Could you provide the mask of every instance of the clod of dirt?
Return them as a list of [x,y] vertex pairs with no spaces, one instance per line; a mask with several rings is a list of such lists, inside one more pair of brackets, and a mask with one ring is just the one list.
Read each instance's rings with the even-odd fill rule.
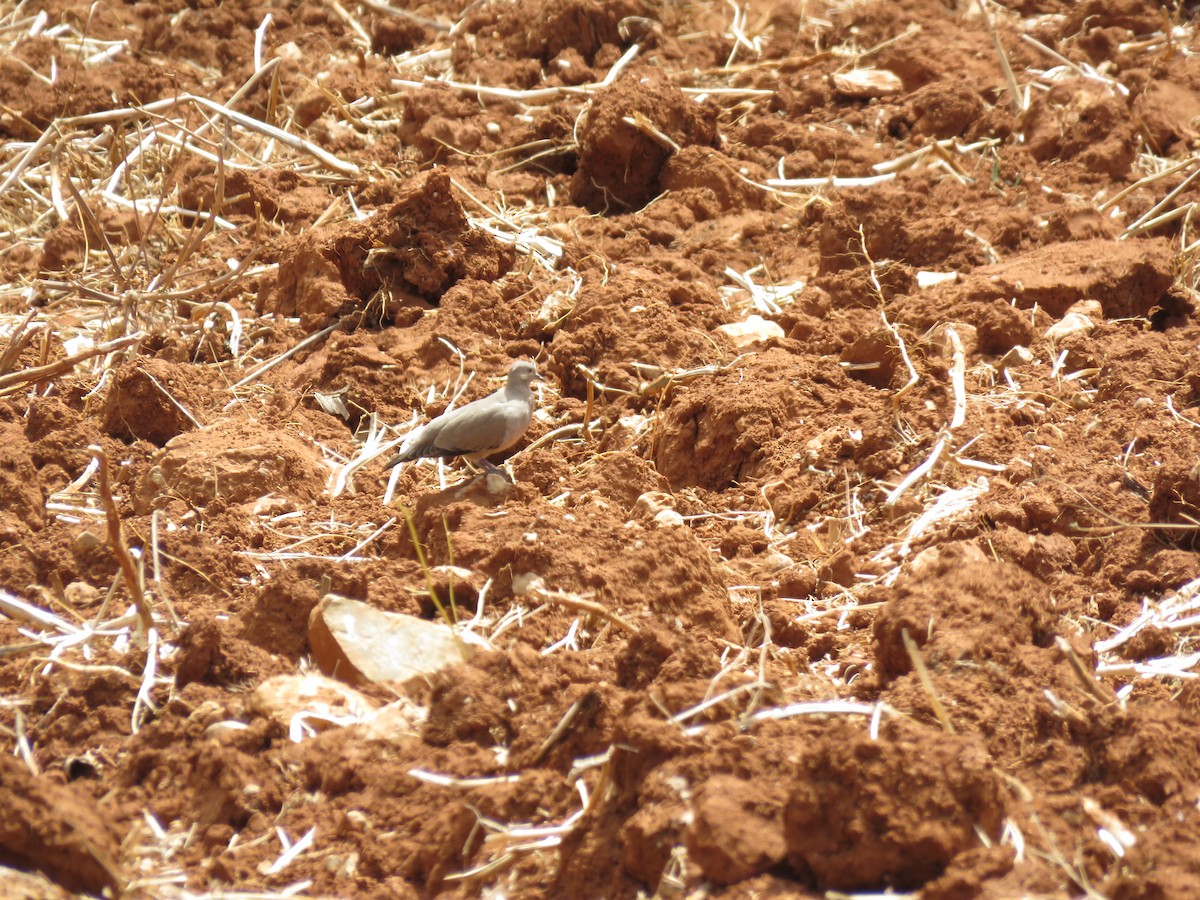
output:
[[510,743],[512,735],[505,695],[498,672],[511,670],[502,654],[483,654],[472,663],[439,673],[433,678],[429,714],[423,733],[426,740],[441,745],[457,741],[475,741],[484,746]]
[[912,722],[896,721],[887,726],[876,741],[848,727],[836,727],[801,759],[789,791],[783,817],[789,859],[795,870],[822,890],[877,891],[889,888],[912,890],[941,875],[956,856],[979,846],[978,829],[995,841],[1006,813],[1003,791],[991,757],[979,739],[948,734]]
[[1040,307],[1056,318],[1063,316],[1072,304],[1085,299],[1098,299],[1109,318],[1147,317],[1160,302],[1174,281],[1174,251],[1166,239],[1133,240],[1122,242],[1095,239],[1045,246],[975,270],[963,291],[977,296],[985,292],[1007,300],[1014,297],[1021,308]]
[[848,376],[878,389],[890,388],[899,373],[907,378],[907,372],[901,369],[902,360],[896,340],[889,331],[881,329],[864,334],[843,350],[839,361],[846,365],[846,371]]
[[[649,462],[629,451],[619,450],[598,455],[581,475],[584,480],[577,486],[594,490],[600,495],[618,503],[623,510],[636,514],[647,513],[651,517],[665,507],[673,507],[674,501],[666,491],[668,484]],[[645,505],[641,500],[648,495],[659,495],[651,498],[658,501],[655,505],[648,499]]]
[[118,371],[107,395],[104,413],[104,430],[113,437],[127,441],[143,439],[161,447],[174,437],[199,426],[190,409],[201,407],[192,400],[196,393],[192,386],[195,377],[186,377],[172,364],[157,359],[141,359],[135,363],[124,366]]
[[39,873],[28,872],[6,867],[0,867],[0,895],[9,897],[15,900],[72,900],[76,896]]
[[280,791],[270,776],[270,764],[259,755],[213,741],[203,741],[188,747],[181,756],[163,762],[170,766],[173,778],[178,778],[186,785],[185,791],[191,795],[185,802],[202,832],[215,824],[231,825],[240,829],[252,819],[277,810],[280,802]]
[[417,504],[418,526],[431,564],[448,562],[447,529],[452,536],[455,564],[478,571],[496,572],[491,598],[512,590],[516,576],[539,576],[550,590],[579,594],[599,593],[605,604],[617,612],[626,604],[644,604],[671,627],[685,633],[703,630],[726,640],[739,634],[731,615],[730,599],[717,573],[710,553],[688,528],[627,529],[625,512],[602,514],[599,506],[590,510],[589,521],[610,523],[603,530],[581,525],[580,518],[538,501],[521,510],[508,502],[506,517],[496,518],[489,507],[468,502],[438,503],[438,498],[427,494]]
[[89,249],[105,246],[119,248],[136,242],[141,238],[144,225],[136,213],[121,213],[108,208],[91,208],[91,217],[82,228],[77,219],[61,222],[46,238],[38,265],[39,269],[46,272],[69,270],[81,266]]
[[0,864],[38,869],[71,890],[97,894],[107,890],[119,891],[126,877],[116,861],[120,854],[119,844],[109,820],[85,794],[70,787],[54,784],[45,776],[35,776],[15,756],[0,756],[0,796],[4,796],[5,814],[0,823]]
[[[763,192],[747,183],[741,171],[745,166],[744,162],[725,155],[719,151],[705,146],[691,145],[668,157],[660,172],[659,181],[660,188],[687,202],[689,190],[695,195],[710,196],[715,203],[716,211],[755,209],[764,205]],[[696,202],[689,202],[689,206],[698,221],[705,218]]]
[[202,507],[219,498],[228,503],[240,503],[255,500],[273,492],[283,492],[295,499],[310,500],[324,489],[327,472],[315,448],[284,432],[250,423],[244,423],[227,428],[186,433],[173,438],[159,454],[155,467],[148,472],[139,486],[137,500],[147,509],[173,496],[181,497],[193,506]]
[[924,552],[914,560],[911,571],[896,582],[896,597],[878,613],[874,625],[877,667],[882,678],[890,680],[911,672],[912,664],[901,634],[905,631],[922,649],[922,655],[930,666],[967,660],[978,663],[1009,658],[1017,647],[1048,644],[1051,637],[1051,620],[1046,588],[1015,565],[991,561],[974,545],[960,544]]
[[[196,160],[192,160],[181,168],[178,174],[181,201],[188,209],[211,210],[224,217],[261,217],[273,222],[308,225],[319,217],[328,206],[328,196],[324,188],[314,180],[293,171],[269,168],[255,171],[226,170],[222,183],[210,169]],[[219,184],[223,203],[216,209]]]
[[773,786],[728,775],[714,775],[696,793],[692,818],[686,837],[689,859],[699,865],[706,878],[718,884],[733,884],[769,870],[784,859],[787,851],[781,824],[782,799]]
[[[719,491],[756,475],[772,458],[776,442],[794,440],[808,431],[804,426],[835,405],[858,403],[864,409],[871,405],[860,395],[870,391],[847,378],[835,363],[814,368],[798,367],[790,352],[770,348],[734,371],[699,379],[675,389],[660,423],[654,464],[675,490],[689,484]],[[769,372],[780,379],[769,386],[759,380]]]
[[955,81],[939,81],[930,84],[913,93],[910,103],[912,112],[914,133],[928,135],[938,139],[944,139],[962,135],[978,121],[985,109],[977,91],[969,87],[967,83]]
[[173,665],[177,688],[181,689],[193,682],[223,685],[243,682],[256,671],[272,668],[272,659],[268,651],[235,635],[224,617],[203,617],[192,615],[189,625],[181,635]]
[[461,278],[495,281],[514,267],[515,250],[470,224],[445,170],[437,169],[421,175],[403,189],[397,202],[367,221],[311,232],[296,238],[282,249],[277,278],[264,282],[257,302],[260,310],[291,316],[298,315],[308,325],[325,325],[336,316],[368,306],[383,291],[395,302],[384,305],[383,314],[394,315],[395,307],[433,302]]
[[1150,81],[1134,102],[1134,112],[1144,129],[1145,137],[1156,153],[1162,156],[1173,155],[1172,148],[1178,145],[1192,146],[1200,135],[1194,124],[1200,121],[1200,102],[1192,91],[1184,89],[1169,81],[1155,79]]
[[397,55],[405,53],[420,45],[428,36],[429,32],[415,22],[386,17],[376,21],[371,36],[372,51],[384,56]]
[[1157,473],[1149,503],[1149,515],[1152,522],[1177,527],[1158,529],[1160,539],[1172,545],[1186,549],[1200,549],[1200,530],[1194,527],[1200,520],[1200,457],[1189,462],[1175,461],[1166,465]]
[[1092,771],[1099,783],[1118,785],[1140,794],[1142,798],[1158,808],[1174,798],[1192,806],[1194,794],[1190,786],[1200,774],[1200,723],[1195,716],[1164,701],[1152,701],[1135,708],[1121,711],[1110,708],[1097,717],[1091,751]]
[[1128,175],[1138,149],[1138,133],[1127,102],[1107,86],[1080,79],[1058,83],[1047,93],[1035,99],[1025,119],[1025,134],[1030,153],[1039,161],[1076,159],[1089,170],[1118,178]]
[[0,539],[4,538],[20,524],[32,528],[41,528],[45,520],[45,497],[38,476],[38,469],[30,455],[30,447],[20,425],[4,422],[0,427],[0,496],[4,500],[0,515]]
[[579,164],[571,183],[571,195],[574,202],[597,211],[617,211],[640,208],[660,193],[659,176],[664,164],[671,154],[688,145],[714,146],[716,139],[716,108],[690,100],[658,70],[642,69],[618,79],[617,84],[595,95],[580,131]]
[[711,338],[686,324],[700,320],[714,325],[727,319],[715,289],[682,278],[650,272],[639,267],[628,267],[578,298],[570,317],[557,333],[551,346],[553,367],[565,396],[586,397],[586,381],[579,368],[581,364],[594,370],[600,383],[625,390],[638,390],[641,381],[630,362],[647,358],[647,348],[653,347],[653,362],[664,369],[698,367],[711,361],[713,346]]

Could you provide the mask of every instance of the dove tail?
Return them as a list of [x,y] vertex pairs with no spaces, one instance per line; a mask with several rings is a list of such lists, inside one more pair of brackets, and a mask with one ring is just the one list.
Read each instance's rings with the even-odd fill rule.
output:
[[384,465],[385,471],[401,463],[407,462],[422,458],[449,458],[462,455],[463,451],[440,448],[432,444],[417,444],[402,450]]

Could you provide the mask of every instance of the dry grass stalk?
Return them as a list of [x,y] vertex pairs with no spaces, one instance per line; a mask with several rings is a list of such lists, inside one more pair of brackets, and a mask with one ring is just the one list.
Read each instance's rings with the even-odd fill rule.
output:
[[142,340],[144,336],[141,332],[96,345],[88,349],[64,358],[55,362],[29,368],[21,371],[0,376],[0,395],[11,393],[30,383],[38,383],[70,372],[76,365],[92,358],[120,352],[134,346]]
[[[758,711],[742,722],[744,726],[773,721],[779,721],[802,716],[821,715],[860,715],[867,716],[874,722],[884,714],[894,716],[898,714],[884,703],[870,704],[844,700],[830,700],[793,703],[782,707],[772,707]],[[685,729],[684,734],[690,737],[698,736],[715,725],[705,724]]]
[[[756,354],[744,352],[725,364],[714,364],[683,370],[664,372],[656,366],[634,363],[634,366],[657,373],[651,381],[644,381],[639,385],[638,392],[641,396],[652,396],[660,393],[673,386],[687,383],[701,377],[723,373],[729,370],[745,359]],[[603,390],[609,390],[600,385],[596,383]]]
[[963,144],[953,137],[935,141],[914,151],[910,151],[894,159],[873,165],[871,169],[881,174],[895,173],[914,166],[931,155],[937,155],[944,159],[949,159],[950,151],[963,156],[994,148],[1002,142],[998,139],[991,138]]
[[1014,115],[1019,118],[1023,116],[1028,106],[1027,100],[1023,95],[1014,74],[1006,52],[1001,41],[993,19],[988,8],[988,0],[976,0],[987,30],[991,38],[1010,93],[1010,100]]
[[33,329],[29,327],[37,314],[37,309],[32,309],[10,334],[8,344],[4,352],[0,357],[0,378],[8,374],[20,354],[30,342],[39,329]]
[[451,183],[456,189],[487,214],[486,220],[468,216],[468,223],[473,227],[488,233],[503,243],[513,245],[518,251],[527,255],[548,272],[556,272],[565,247],[561,241],[539,234],[535,228],[520,224],[519,219],[540,218],[542,214],[524,211],[511,211],[506,214],[485,204],[455,179],[451,179]]
[[947,712],[936,692],[930,675],[916,642],[910,635],[907,628],[901,628],[901,638],[914,670],[923,688],[929,699],[936,718],[947,733],[954,734],[955,730]]
[[1111,91],[1124,97],[1128,97],[1130,92],[1128,87],[1116,79],[1102,74],[1089,64],[1085,63],[1076,63],[1041,42],[1029,34],[1022,34],[1019,39],[1024,43],[1036,49],[1070,71],[1078,77],[1101,84]]
[[140,571],[136,565],[124,538],[120,515],[111,488],[109,476],[107,454],[101,447],[94,445],[87,448],[99,465],[97,471],[100,496],[105,508],[108,528],[108,540],[136,609],[142,635],[148,640],[153,640],[150,635],[153,628],[153,617],[149,601],[144,592]]
[[646,135],[666,149],[674,153],[680,153],[682,148],[676,141],[660,129],[643,113],[636,112],[631,116],[622,117],[622,122]]
[[536,766],[540,764],[552,748],[564,739],[581,714],[589,715],[599,708],[601,701],[601,694],[596,690],[591,688],[570,706],[556,725],[551,731],[530,760],[529,766]]
[[589,791],[582,778],[575,778],[574,785],[581,798],[581,808],[559,824],[539,825],[503,824],[476,811],[477,823],[489,832],[483,839],[482,853],[487,857],[484,862],[467,871],[447,876],[446,880],[474,882],[504,870],[517,862],[520,855],[557,848],[582,820],[603,798],[606,792],[608,764],[601,772],[600,783],[595,791]]
[[[1094,647],[1099,659],[1096,672],[1100,674],[1146,678],[1168,678],[1180,680],[1194,680],[1200,677],[1196,670],[1200,663],[1200,578],[1182,586],[1165,599],[1158,601],[1146,600],[1141,614],[1110,638],[1095,642]],[[1119,649],[1145,630],[1152,628],[1172,635],[1175,641],[1174,652],[1159,658],[1128,662],[1120,656]]]
[[1057,636],[1055,642],[1056,647],[1065,657],[1085,693],[1094,700],[1104,705],[1108,705],[1116,701],[1116,697],[1109,687],[1097,679],[1095,675],[1081,660],[1075,650],[1067,640],[1061,636]]
[[470,789],[495,785],[519,783],[522,779],[521,774],[514,774],[494,776],[466,777],[456,777],[414,768],[408,770],[407,774],[422,783],[444,787],[453,787],[465,789]]
[[340,327],[340,321],[335,323],[307,337],[285,352],[264,363],[233,385],[228,388],[231,393],[256,381],[276,366],[316,343]]
[[421,81],[393,79],[392,86],[403,89],[419,89],[435,85],[461,92],[474,94],[481,102],[488,99],[520,102],[527,105],[537,105],[555,100],[565,95],[588,95],[612,85],[620,74],[641,51],[640,44],[635,43],[615,62],[602,81],[581,85],[523,90],[484,86],[428,77]]
[[765,266],[759,265],[740,273],[730,267],[725,268],[724,275],[737,286],[719,288],[719,293],[726,307],[738,308],[742,305],[737,302],[740,293],[744,292],[750,300],[750,308],[765,315],[780,315],[785,305],[791,306],[796,296],[802,292],[807,285],[807,280],[771,285],[759,285],[753,280],[753,276],[765,271]]
[[[1127,196],[1152,184],[1195,166],[1200,162],[1200,158],[1194,155],[1178,163],[1165,166],[1156,165],[1163,161],[1156,157],[1149,157],[1155,164],[1157,170],[1124,188],[1097,206],[1099,212],[1106,212]],[[1144,155],[1143,160],[1148,159]]]
[[535,582],[527,586],[525,592],[543,602],[596,616],[629,633],[636,633],[639,629],[633,623],[599,603],[582,596],[547,588],[543,585]]
[[946,336],[952,346],[952,360],[950,368],[951,384],[954,397],[954,409],[949,426],[952,431],[964,424],[967,404],[965,386],[965,354],[963,345],[954,327],[947,327]]

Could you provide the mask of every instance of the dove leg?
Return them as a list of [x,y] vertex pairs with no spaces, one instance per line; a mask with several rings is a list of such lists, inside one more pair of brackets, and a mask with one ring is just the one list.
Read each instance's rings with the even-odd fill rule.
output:
[[485,458],[478,461],[483,467],[486,474],[490,474],[494,473],[499,475],[511,484],[513,480],[505,470],[495,465]]

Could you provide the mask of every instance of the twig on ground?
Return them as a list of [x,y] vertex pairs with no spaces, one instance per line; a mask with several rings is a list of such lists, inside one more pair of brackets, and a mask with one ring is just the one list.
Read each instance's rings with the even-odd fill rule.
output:
[[125,541],[119,512],[111,488],[108,468],[109,464],[106,452],[96,444],[87,448],[98,464],[97,470],[99,491],[105,510],[108,528],[108,542],[116,559],[137,612],[141,633],[148,641],[153,627],[153,618],[149,602],[143,591],[141,576]]
[[929,699],[936,718],[947,733],[954,734],[955,730],[947,712],[936,692],[931,677],[921,654],[919,646],[909,633],[907,628],[901,628],[901,638],[914,670],[923,688]]

